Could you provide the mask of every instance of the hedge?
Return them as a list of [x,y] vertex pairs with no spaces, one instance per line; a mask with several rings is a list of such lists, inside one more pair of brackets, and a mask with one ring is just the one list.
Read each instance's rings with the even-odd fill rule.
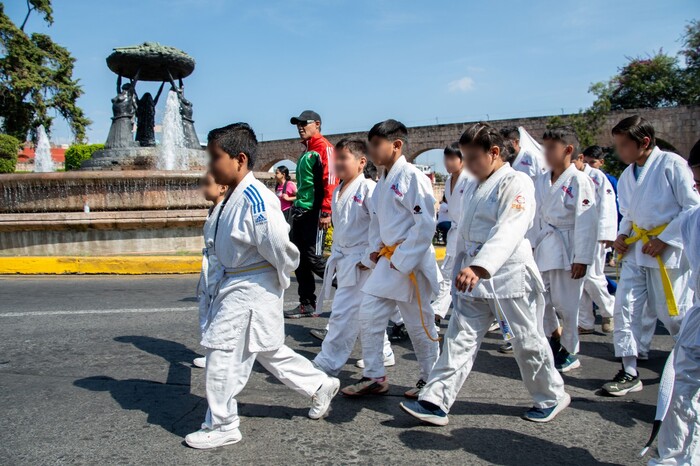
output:
[[4,134],[0,134],[0,173],[14,173],[16,168],[18,157],[18,153],[20,146],[20,142],[12,136]]
[[80,169],[83,162],[91,158],[94,152],[103,148],[105,144],[75,144],[68,148],[65,154],[65,171]]

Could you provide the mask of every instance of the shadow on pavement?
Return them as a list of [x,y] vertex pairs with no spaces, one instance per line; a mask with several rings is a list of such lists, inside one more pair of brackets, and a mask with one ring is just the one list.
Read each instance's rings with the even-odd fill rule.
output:
[[190,394],[191,362],[198,355],[183,344],[167,340],[143,336],[124,336],[115,338],[115,341],[132,344],[138,349],[161,357],[169,363],[167,381],[163,383],[144,379],[131,379],[119,380],[106,376],[96,376],[75,380],[74,386],[93,391],[108,391],[124,410],[140,410],[147,414],[147,422],[162,427],[172,433],[182,437],[197,428],[199,420],[203,419],[206,411],[206,398]]
[[422,450],[453,450],[460,449],[477,456],[485,462],[498,465],[549,464],[562,464],[593,465],[614,464],[597,461],[588,451],[582,448],[562,446],[544,439],[503,429],[476,428],[472,427],[454,430],[449,436],[423,430],[408,430],[400,433],[399,438],[408,448]]

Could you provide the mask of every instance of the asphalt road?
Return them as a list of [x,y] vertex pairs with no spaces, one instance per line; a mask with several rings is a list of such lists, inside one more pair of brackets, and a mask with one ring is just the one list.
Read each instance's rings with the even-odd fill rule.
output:
[[[582,367],[564,377],[574,402],[552,424],[532,424],[518,418],[531,404],[512,358],[495,351],[502,342],[497,334],[487,335],[474,368],[450,414],[450,425],[441,428],[419,425],[399,409],[403,391],[414,384],[417,370],[410,344],[395,347],[397,366],[388,370],[392,388],[388,396],[357,400],[335,398],[329,418],[316,422],[306,418],[309,402],[285,387],[258,366],[239,399],[244,439],[239,444],[210,451],[197,451],[184,446],[184,435],[198,428],[206,409],[202,371],[189,364],[199,351],[194,292],[196,275],[151,277],[0,277],[0,464],[278,464],[499,464],[504,465],[641,464],[637,454],[649,435],[659,378],[672,339],[660,329],[648,362],[639,363],[645,390],[622,399],[599,396],[596,390],[619,369],[614,357],[610,336],[599,334],[582,337]],[[326,318],[287,321],[287,344],[309,358],[319,352],[319,343],[309,336],[308,328],[325,326]],[[349,363],[340,378],[343,385],[360,376],[360,370]],[[295,283],[286,298],[286,307],[295,306]],[[351,363],[360,355],[357,346]]]

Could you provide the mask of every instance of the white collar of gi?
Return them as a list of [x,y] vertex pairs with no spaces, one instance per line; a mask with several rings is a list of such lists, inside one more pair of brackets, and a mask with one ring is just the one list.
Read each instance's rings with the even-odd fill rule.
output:
[[396,161],[389,172],[385,174],[385,179],[388,179],[395,175],[407,162],[405,156],[401,155]]
[[558,190],[566,181],[570,179],[573,174],[578,170],[574,164],[572,163],[559,177],[555,183],[551,184],[551,171],[547,173],[549,183],[550,183],[552,190]]
[[246,175],[236,187],[232,193],[229,200],[228,199],[227,205],[232,205],[236,203],[240,199],[243,194],[243,191],[256,179],[252,171]]
[[[338,197],[337,201],[340,206],[346,203],[350,196],[353,196],[356,191],[358,186],[364,179],[364,174],[360,173],[344,190],[342,194]],[[342,184],[336,188],[340,191]]]
[[662,152],[657,146],[655,146],[647,160],[644,165],[645,166],[640,167],[640,172],[636,180],[637,185],[641,184],[649,170],[651,166],[656,160]]
[[585,163],[584,162],[584,167],[583,172],[588,175],[590,176],[592,171],[592,167],[589,165]]
[[498,183],[500,179],[508,173],[514,170],[509,164],[503,164],[500,168],[491,174],[491,176],[481,183],[479,184],[477,189],[483,193],[490,191],[494,184]]

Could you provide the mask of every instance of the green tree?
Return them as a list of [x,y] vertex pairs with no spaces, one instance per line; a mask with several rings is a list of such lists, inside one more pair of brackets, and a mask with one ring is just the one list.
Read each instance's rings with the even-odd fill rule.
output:
[[684,71],[685,84],[689,95],[684,99],[690,104],[700,104],[700,21],[694,20],[687,25],[685,34],[683,38],[683,49],[679,52],[685,59],[686,67]]
[[12,173],[15,171],[18,158],[18,154],[20,143],[17,139],[9,135],[4,134],[0,134],[0,173]]
[[69,147],[65,153],[65,171],[75,170],[79,170],[83,162],[91,158],[94,152],[104,148],[104,144],[74,144]]
[[91,123],[77,104],[77,100],[83,93],[78,79],[73,79],[73,71],[75,60],[67,49],[53,42],[48,35],[37,33],[27,34],[24,29],[32,12],[38,12],[50,26],[53,22],[51,0],[27,0],[27,13],[21,26],[17,27],[4,12],[4,5],[0,2],[0,114],[3,131],[21,140],[25,140],[28,134],[41,124],[50,130],[53,119],[50,113],[55,112],[68,122],[77,141],[82,142],[85,138],[86,127]]

